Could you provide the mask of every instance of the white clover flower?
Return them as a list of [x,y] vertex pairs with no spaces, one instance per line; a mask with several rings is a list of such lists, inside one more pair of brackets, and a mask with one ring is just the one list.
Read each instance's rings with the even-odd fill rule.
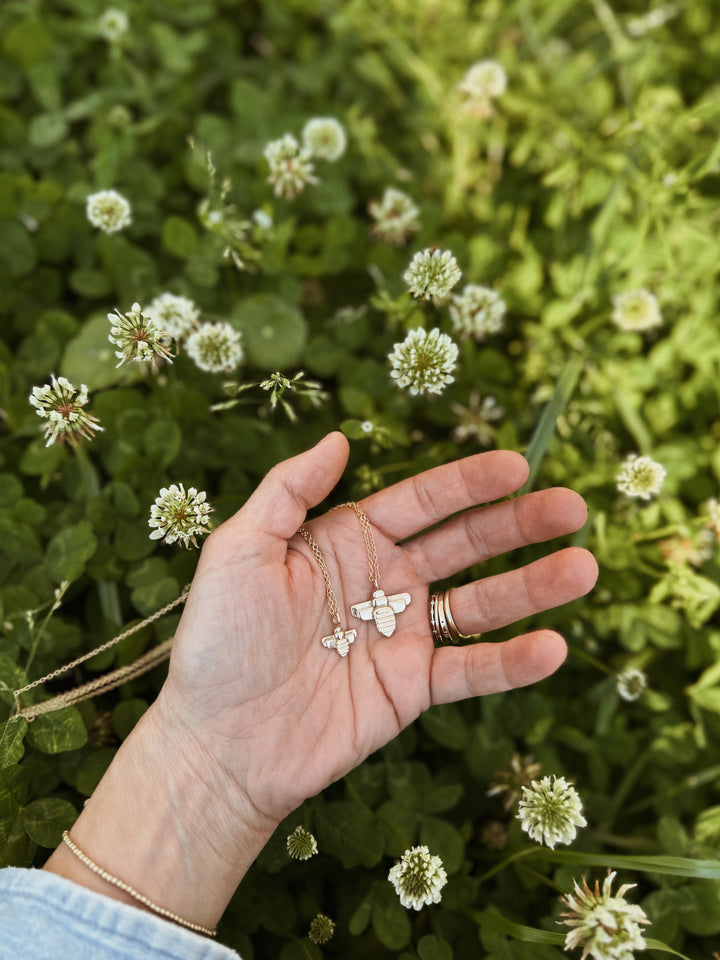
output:
[[102,431],[99,421],[90,412],[83,409],[88,401],[87,387],[83,383],[79,391],[66,378],[51,376],[51,383],[40,387],[34,387],[29,397],[30,404],[36,408],[36,414],[47,421],[43,426],[47,447],[56,442],[60,444],[66,442],[75,447],[83,439],[92,441],[95,431]]
[[441,303],[448,297],[453,286],[460,280],[461,272],[456,260],[450,251],[426,248],[414,255],[402,279],[407,285],[411,294],[418,299],[431,300],[436,304]]
[[308,933],[308,938],[314,943],[320,945],[326,943],[332,938],[335,928],[335,924],[329,917],[319,912],[311,921]]
[[273,228],[274,224],[273,218],[268,212],[263,209],[259,208],[252,213],[252,221],[258,228],[264,231],[269,231]]
[[368,420],[363,420],[360,425],[361,431],[367,435],[372,434],[374,430],[374,425],[372,421]]
[[97,192],[88,196],[86,202],[86,216],[91,224],[107,234],[118,232],[129,226],[132,221],[130,204],[125,197],[115,190],[111,189]]
[[149,362],[156,366],[162,359],[172,363],[171,354],[168,348],[162,341],[164,331],[157,329],[148,312],[142,310],[138,303],[134,303],[126,315],[117,311],[107,315],[111,325],[109,341],[121,349],[114,351],[119,361],[116,368],[130,361]]
[[647,686],[647,679],[646,675],[642,670],[632,667],[626,667],[616,676],[616,688],[618,693],[621,698],[629,702],[638,699]]
[[209,532],[209,515],[212,511],[205,491],[198,492],[196,488],[190,486],[186,491],[182,483],[161,489],[152,507],[148,524],[153,529],[149,539],[161,539],[168,545],[180,540],[187,549],[190,543],[197,548],[196,536]]
[[439,903],[441,899],[441,890],[447,882],[447,875],[440,857],[431,855],[427,846],[421,845],[406,850],[399,861],[389,870],[388,879],[393,885],[402,905],[408,909],[420,910],[425,904]]
[[624,895],[636,884],[623,884],[614,896],[611,888],[616,872],[609,872],[603,884],[602,893],[597,880],[591,891],[584,877],[582,888],[574,880],[574,893],[568,893],[561,900],[570,910],[562,915],[564,919],[558,922],[572,928],[566,935],[564,947],[566,951],[582,946],[581,960],[590,957],[594,960],[633,960],[633,951],[646,949],[646,945],[641,926],[650,923],[642,908],[625,900]]
[[495,432],[492,422],[501,419],[505,413],[505,409],[498,404],[494,396],[489,395],[481,399],[480,394],[476,391],[471,391],[467,407],[457,403],[452,403],[449,408],[457,418],[457,423],[451,432],[452,439],[457,443],[461,443],[471,439],[484,446],[488,446],[492,442]]
[[185,344],[186,351],[200,369],[210,373],[233,372],[243,359],[243,352],[240,333],[227,322],[204,323],[189,336]]
[[301,148],[296,139],[290,134],[285,134],[282,138],[268,143],[263,153],[271,170],[267,181],[273,186],[274,195],[292,199],[303,191],[306,186],[319,182],[313,175],[314,166],[309,152]]
[[613,298],[613,306],[612,321],[621,329],[625,331],[643,332],[662,325],[663,321],[656,297],[644,289],[621,293]]
[[505,92],[507,85],[507,75],[501,64],[491,58],[474,63],[468,70],[459,86],[460,91],[467,95],[466,109],[479,116],[487,118],[492,114],[492,100],[499,98]]
[[463,337],[473,336],[479,343],[490,334],[497,333],[503,328],[506,309],[505,304],[498,293],[490,288],[479,285],[469,284],[464,287],[462,293],[453,295],[449,310],[455,331]]
[[309,120],[305,125],[302,132],[302,140],[303,150],[313,157],[334,162],[338,160],[344,153],[347,145],[347,138],[344,126],[337,119],[330,117],[316,117]]
[[200,310],[192,300],[186,297],[165,292],[153,299],[144,312],[149,315],[156,327],[164,334],[177,340],[181,339],[196,327],[200,317]]
[[126,12],[120,9],[114,8],[107,8],[99,18],[97,24],[98,33],[104,39],[110,43],[116,43],[120,41],[125,34],[129,31],[130,25],[128,16]]
[[289,856],[294,859],[303,860],[307,860],[318,852],[317,842],[313,834],[299,824],[286,838],[286,845]]
[[455,368],[458,352],[457,346],[448,335],[435,328],[428,334],[424,328],[417,328],[409,331],[403,342],[394,344],[393,352],[389,356],[392,368],[390,375],[398,387],[408,388],[411,395],[426,394],[440,394],[448,384],[454,381],[452,374]]
[[663,466],[648,456],[639,456],[635,454],[631,454],[624,460],[616,477],[616,484],[618,491],[630,497],[648,500],[660,491],[666,472]]
[[401,247],[405,245],[410,236],[420,228],[419,209],[408,195],[402,191],[393,187],[387,187],[380,201],[372,200],[368,206],[368,211],[375,222],[371,229],[371,233],[376,239],[394,246]]
[[574,840],[577,832],[576,828],[586,826],[586,821],[582,813],[582,801],[572,785],[565,778],[552,775],[532,782],[530,787],[522,786],[522,798],[518,804],[517,818],[521,823],[522,829],[535,841],[553,849],[556,843],[569,844]]

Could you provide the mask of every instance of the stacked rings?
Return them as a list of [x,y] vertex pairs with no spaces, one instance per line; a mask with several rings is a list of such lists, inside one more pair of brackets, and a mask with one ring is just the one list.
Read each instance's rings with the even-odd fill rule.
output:
[[441,592],[435,593],[430,596],[430,623],[433,639],[436,646],[441,646],[450,644],[457,645],[461,639],[465,639],[469,637],[460,633],[455,622],[450,609],[449,599],[454,587]]

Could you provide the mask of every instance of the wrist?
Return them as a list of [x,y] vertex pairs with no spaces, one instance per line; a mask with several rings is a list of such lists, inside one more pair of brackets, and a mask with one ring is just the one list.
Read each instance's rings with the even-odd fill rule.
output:
[[[124,881],[155,904],[194,923],[213,929],[249,866],[265,844],[277,824],[257,815],[237,784],[232,792],[196,743],[171,721],[160,696],[139,722],[121,748],[70,832],[78,847],[108,873]],[[91,871],[63,843],[46,863],[46,868],[105,895],[139,906],[136,900]]]

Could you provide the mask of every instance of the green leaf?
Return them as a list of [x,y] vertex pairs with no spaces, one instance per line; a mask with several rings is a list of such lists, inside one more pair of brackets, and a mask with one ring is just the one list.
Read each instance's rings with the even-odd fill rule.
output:
[[285,299],[273,294],[261,293],[248,297],[241,301],[233,315],[243,335],[243,344],[249,359],[254,365],[266,370],[283,370],[298,363],[308,333],[306,322],[299,310]]
[[435,817],[427,817],[422,820],[420,828],[420,843],[427,845],[431,854],[440,856],[449,875],[460,869],[464,857],[465,843],[459,832],[446,820]]
[[27,739],[31,745],[42,752],[53,754],[78,749],[87,742],[87,731],[80,714],[75,707],[69,706],[53,712],[39,715],[30,725]]
[[550,932],[514,923],[505,917],[494,907],[489,907],[482,911],[469,910],[468,914],[480,927],[510,936],[523,942],[543,944],[550,944],[563,945],[565,940],[565,934]]
[[5,31],[2,40],[2,49],[7,58],[25,67],[52,57],[54,42],[53,37],[41,20],[28,17],[17,22]]
[[391,884],[387,882],[376,889],[372,906],[372,927],[376,935],[383,945],[391,950],[400,950],[408,944],[411,934],[411,926],[406,908],[402,906]]
[[177,216],[171,216],[165,219],[162,230],[162,243],[166,250],[181,259],[187,259],[196,253],[198,246],[198,233],[187,220]]
[[0,221],[0,265],[12,278],[20,278],[32,273],[36,265],[36,257],[34,245],[25,228],[17,222],[9,221]]
[[320,948],[306,937],[298,940],[286,943],[281,950],[279,956],[279,960],[322,960],[323,954]]
[[417,942],[417,952],[420,960],[453,960],[453,950],[449,943],[431,934],[423,937]]
[[338,859],[346,869],[358,865],[369,867],[375,866],[380,860],[384,851],[384,840],[375,818],[371,811],[364,805],[347,801],[334,801],[318,807],[316,814],[317,837],[320,850]]
[[145,700],[137,698],[128,700],[122,701],[113,708],[112,715],[112,723],[113,729],[119,738],[125,740],[149,706]]
[[420,720],[421,724],[434,740],[443,746],[456,750],[462,750],[468,743],[469,731],[461,712],[456,704],[444,704],[435,706],[421,714]]
[[145,431],[143,438],[143,446],[150,459],[162,467],[168,467],[180,452],[182,445],[182,431],[176,422],[172,420],[156,420],[151,423]]
[[543,859],[582,866],[598,866],[610,869],[622,869],[702,879],[720,879],[720,861],[694,859],[661,855],[657,856],[626,856],[585,853],[581,852],[556,850],[552,851],[539,848],[530,852]]
[[24,754],[24,740],[28,726],[26,718],[20,718],[16,720],[9,720],[0,725],[0,769],[19,763]]
[[54,848],[61,842],[63,831],[71,828],[77,818],[77,811],[70,803],[62,799],[49,797],[36,800],[29,804],[23,811],[23,825],[28,835],[34,842],[43,847]]
[[83,759],[75,777],[75,787],[82,795],[89,796],[93,793],[113,759],[116,752],[114,748],[104,748],[95,750]]
[[361,902],[351,916],[348,925],[348,931],[353,936],[358,936],[364,932],[370,922],[372,914],[373,893],[371,891]]
[[51,577],[58,583],[64,580],[72,582],[81,576],[85,568],[86,563],[94,553],[97,547],[97,541],[89,521],[84,520],[76,525],[62,530],[52,538],[48,546],[46,556],[46,566]]
[[[123,368],[116,368],[117,360],[113,346],[108,339],[110,325],[106,314],[95,315],[84,324],[81,331],[66,347],[61,363],[61,373],[76,385],[84,383],[92,390],[98,390],[120,382],[127,376]],[[85,291],[79,291],[91,296]]]

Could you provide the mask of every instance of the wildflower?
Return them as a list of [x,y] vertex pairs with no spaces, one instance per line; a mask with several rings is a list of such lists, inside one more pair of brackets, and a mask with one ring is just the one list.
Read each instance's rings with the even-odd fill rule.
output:
[[630,497],[648,500],[660,491],[666,472],[663,466],[649,457],[631,454],[624,460],[616,477],[616,484],[618,491]]
[[364,434],[369,435],[373,433],[374,429],[374,425],[372,421],[369,420],[365,420],[360,423],[360,428]]
[[177,340],[181,339],[196,327],[200,317],[200,310],[192,300],[186,297],[164,292],[153,299],[146,311],[157,328],[164,334]]
[[570,844],[576,836],[576,827],[586,826],[586,821],[582,814],[582,804],[579,796],[572,785],[564,777],[544,776],[541,781],[533,781],[530,787],[521,786],[523,796],[518,805],[517,819],[521,821],[521,827],[532,839],[553,849],[556,843]]
[[314,166],[311,160],[311,155],[306,149],[301,149],[296,139],[290,134],[285,134],[282,138],[268,143],[264,151],[264,155],[270,168],[270,176],[266,179],[273,187],[274,195],[291,199],[300,194],[307,185],[315,184],[319,181],[313,175]]
[[613,298],[613,307],[612,320],[621,330],[641,332],[649,330],[662,324],[662,319],[657,300],[654,295],[643,289],[621,293]]
[[196,488],[190,486],[186,491],[182,483],[172,485],[168,488],[161,488],[159,494],[151,508],[151,513],[148,525],[153,528],[149,539],[162,539],[168,545],[180,540],[186,548],[191,543],[197,548],[196,535],[208,533],[209,518],[212,508],[207,501],[207,495],[205,491],[198,492]]
[[347,140],[344,126],[337,119],[330,117],[317,117],[309,120],[305,125],[302,132],[302,141],[303,149],[309,156],[334,162],[338,160],[346,150]]
[[400,861],[389,870],[388,879],[393,885],[402,905],[407,908],[421,909],[423,905],[440,902],[441,896],[440,891],[447,881],[447,875],[439,856],[430,855],[427,845],[413,847],[405,851]]
[[322,913],[318,913],[311,922],[308,934],[309,939],[314,943],[320,945],[328,942],[334,934],[335,924],[331,919]]
[[507,844],[507,829],[504,823],[497,820],[489,820],[483,825],[480,836],[482,844],[490,850],[503,850]]
[[317,842],[313,834],[299,825],[286,837],[286,844],[288,853],[293,859],[306,860],[318,852]]
[[455,331],[462,337],[473,336],[479,342],[483,340],[490,334],[499,332],[503,327],[506,308],[505,304],[496,291],[480,285],[470,284],[465,286],[461,294],[453,295],[449,310]]
[[209,323],[202,324],[198,329],[189,336],[185,344],[186,351],[200,369],[210,373],[233,372],[243,359],[243,350],[241,344],[241,335],[228,322],[218,322],[213,324]]
[[263,209],[259,208],[252,213],[252,220],[256,227],[265,232],[270,231],[274,225],[273,219],[270,213]]
[[97,24],[98,33],[102,38],[110,43],[118,43],[128,31],[130,26],[128,17],[125,11],[115,8],[107,8],[99,18]]
[[644,950],[646,946],[640,925],[650,923],[642,908],[625,900],[623,895],[636,884],[623,884],[613,896],[611,888],[616,872],[609,872],[604,882],[601,893],[598,880],[591,891],[584,877],[582,888],[574,880],[574,893],[568,893],[561,899],[570,911],[562,914],[565,919],[559,922],[572,928],[566,935],[564,950],[570,950],[583,945],[582,960],[589,956],[596,960],[632,960],[634,950]]
[[169,348],[162,343],[162,334],[155,326],[149,313],[143,311],[138,303],[134,303],[126,315],[118,311],[107,315],[112,325],[108,340],[120,349],[114,352],[119,361],[116,367],[131,361],[159,363],[157,361],[166,360],[172,362]]
[[93,439],[93,431],[103,430],[98,421],[90,412],[83,409],[88,401],[87,387],[83,384],[79,391],[65,378],[51,376],[51,384],[33,388],[28,401],[36,408],[36,414],[48,421],[43,425],[47,448],[56,441],[61,444],[67,442],[74,446],[84,439],[89,440]]
[[473,64],[468,70],[459,86],[460,91],[467,95],[466,109],[479,116],[485,118],[489,117],[492,113],[491,101],[498,98],[505,92],[507,85],[507,75],[501,64],[494,60],[486,59]]
[[705,528],[693,533],[682,524],[678,529],[677,535],[658,541],[658,547],[664,558],[670,564],[683,564],[688,563],[695,567],[700,567],[713,556],[716,542],[716,536],[712,529]]
[[460,443],[471,438],[483,446],[488,446],[491,442],[495,433],[495,429],[490,422],[501,419],[505,412],[504,408],[498,405],[495,397],[489,395],[481,399],[478,391],[471,391],[467,407],[454,403],[450,404],[450,409],[459,420],[450,434],[455,442]]
[[486,793],[487,797],[505,793],[503,807],[507,812],[519,800],[522,787],[530,785],[535,777],[541,773],[541,765],[535,761],[532,755],[522,756],[515,751],[510,762],[510,770],[495,771],[496,782],[492,783]]
[[437,304],[447,298],[452,288],[459,280],[461,276],[461,272],[456,260],[450,251],[442,251],[436,248],[432,249],[428,248],[415,254],[403,276],[403,280],[407,285],[411,294],[416,298],[426,300],[432,299]]
[[411,198],[401,190],[391,187],[386,187],[381,201],[371,201],[368,206],[368,211],[375,221],[371,229],[372,234],[376,239],[394,246],[403,247],[411,235],[420,228],[419,215],[420,211]]
[[111,189],[97,192],[88,196],[86,202],[86,216],[91,224],[107,234],[118,232],[129,226],[132,220],[130,205],[126,198],[116,191]]
[[637,700],[647,685],[647,679],[646,675],[642,670],[632,667],[626,667],[616,676],[616,688],[618,693],[621,698],[629,702]]
[[455,381],[452,372],[455,367],[459,349],[449,336],[435,328],[428,333],[422,327],[410,330],[403,342],[394,344],[393,352],[388,356],[392,366],[390,375],[395,381],[398,387],[407,387],[411,395],[423,394],[428,395],[441,393],[446,385]]

